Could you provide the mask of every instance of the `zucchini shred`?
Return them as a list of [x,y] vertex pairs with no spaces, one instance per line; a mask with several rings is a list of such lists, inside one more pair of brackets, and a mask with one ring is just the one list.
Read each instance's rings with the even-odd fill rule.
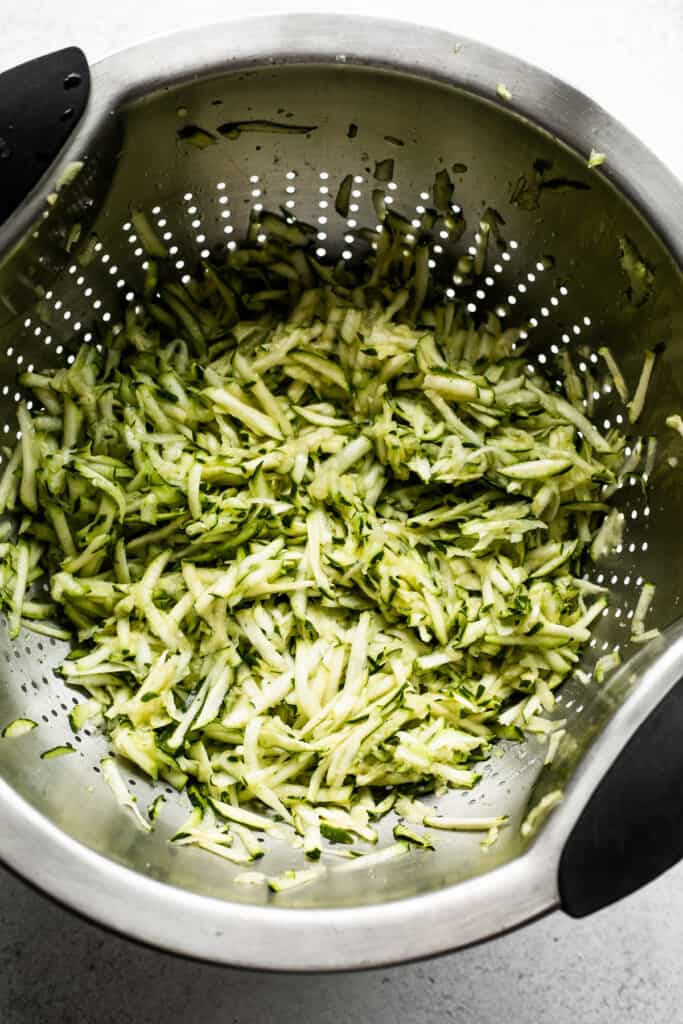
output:
[[[19,381],[35,398],[19,407],[21,437],[0,478],[0,512],[19,522],[18,531],[3,527],[0,545],[0,592],[14,638],[22,626],[74,641],[61,669],[65,681],[87,695],[87,707],[71,716],[74,730],[94,718],[119,758],[189,794],[193,812],[174,838],[244,866],[264,854],[256,835],[289,842],[312,861],[332,853],[356,864],[359,850],[378,843],[376,820],[421,795],[474,787],[496,742],[533,733],[549,739],[566,724],[552,717],[557,689],[575,668],[607,601],[607,592],[585,578],[585,567],[620,544],[623,517],[606,498],[636,466],[625,436],[614,428],[602,435],[587,416],[579,379],[566,352],[561,357],[562,391],[528,366],[518,328],[504,328],[493,313],[476,321],[429,268],[427,241],[409,234],[411,223],[382,205],[383,230],[366,234],[373,247],[355,268],[323,264],[313,256],[315,231],[289,218],[254,213],[245,243],[178,281],[150,222],[137,210],[134,222],[148,255],[145,292],[126,308],[121,324],[80,347],[66,369],[24,372]],[[506,819],[440,818],[419,812],[408,820],[440,829],[497,832]],[[373,864],[432,844],[432,837],[399,824],[394,847],[365,855]],[[273,879],[252,871],[239,876],[280,891],[320,876],[317,867]],[[116,797],[146,830],[150,827],[107,757],[104,772]],[[458,268],[474,275],[483,272],[486,250]],[[50,598],[33,592],[47,579]]]

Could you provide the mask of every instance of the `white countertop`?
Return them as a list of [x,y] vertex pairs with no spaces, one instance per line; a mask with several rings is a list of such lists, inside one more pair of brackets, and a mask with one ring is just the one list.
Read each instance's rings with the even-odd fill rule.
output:
[[[0,1021],[4,1024],[42,1024],[49,1021],[137,1024],[173,1017],[194,1024],[259,1024],[271,1020],[321,1024],[446,1024],[450,1022],[533,1024],[672,1024],[681,1019],[683,924],[683,865],[678,866],[645,890],[594,917],[575,923],[559,913],[494,942],[425,964],[344,976],[298,977],[253,974],[186,962],[127,942],[75,918],[0,869]],[[573,0],[565,5],[546,0],[447,0],[423,0],[419,5],[397,0],[327,2],[319,0],[252,0],[243,14],[293,10],[336,10],[419,21],[484,41],[541,66],[588,93],[623,122],[683,178],[683,132],[680,126],[680,101],[683,95],[680,55],[683,50],[683,0]],[[191,25],[226,19],[237,7],[218,0],[146,0],[35,1],[31,4],[6,4],[0,35],[0,69],[64,45],[79,44],[92,62],[134,42]]]
[[683,134],[678,123],[679,103],[683,93],[680,64],[683,35],[683,0],[575,0],[562,4],[548,0],[422,0],[418,3],[401,0],[299,0],[253,0],[245,6],[218,0],[146,0],[92,0],[88,2],[35,0],[30,4],[8,4],[0,35],[0,67],[9,66],[48,50],[75,44],[81,45],[92,62],[130,44],[186,27],[238,16],[285,11],[336,11],[417,21],[480,40],[535,63],[583,90],[631,129],[683,178]]

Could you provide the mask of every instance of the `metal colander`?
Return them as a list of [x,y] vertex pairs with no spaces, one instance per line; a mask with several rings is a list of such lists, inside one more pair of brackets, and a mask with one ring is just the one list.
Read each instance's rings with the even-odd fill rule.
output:
[[[154,42],[110,58],[94,68],[90,107],[57,164],[5,226],[0,244],[0,405],[5,445],[16,441],[17,372],[65,364],[79,344],[93,340],[93,323],[118,323],[124,303],[143,287],[145,255],[131,222],[131,209],[143,209],[167,244],[180,277],[243,235],[252,207],[285,210],[318,227],[319,255],[352,260],[362,251],[361,226],[376,224],[372,190],[383,188],[388,205],[415,219],[430,205],[435,172],[448,168],[468,228],[458,240],[437,229],[430,250],[434,265],[451,275],[459,257],[476,246],[481,216],[488,207],[499,212],[501,239],[490,243],[486,268],[465,296],[473,313],[495,309],[505,324],[524,326],[531,362],[551,375],[557,352],[568,349],[581,373],[594,379],[594,418],[601,427],[629,427],[597,348],[609,343],[631,385],[638,379],[645,348],[662,345],[638,434],[656,435],[659,444],[646,495],[636,477],[626,480],[615,500],[625,516],[624,542],[594,572],[613,595],[581,666],[588,672],[599,655],[619,647],[626,666],[606,685],[569,680],[560,692],[556,714],[567,719],[567,735],[552,767],[543,767],[544,749],[537,741],[500,746],[473,793],[450,793],[441,803],[448,813],[509,814],[511,824],[485,853],[475,835],[443,835],[434,853],[323,880],[278,896],[232,882],[238,869],[203,853],[167,842],[187,813],[186,799],[167,788],[165,809],[150,837],[141,833],[115,803],[98,767],[107,739],[86,729],[73,737],[66,714],[78,698],[56,673],[67,646],[25,631],[13,644],[0,620],[0,724],[27,715],[40,727],[18,741],[0,741],[0,854],[7,863],[69,905],[125,933],[177,951],[229,963],[289,969],[327,969],[389,962],[451,949],[513,926],[559,904],[580,913],[581,894],[611,873],[598,863],[607,839],[581,837],[574,826],[615,757],[676,682],[683,641],[676,626],[630,661],[630,620],[644,579],[658,587],[648,623],[665,628],[677,618],[683,571],[679,520],[683,442],[663,421],[683,406],[683,285],[679,268],[683,247],[671,227],[683,221],[683,189],[643,147],[586,98],[535,69],[484,47],[412,26],[339,17],[292,16],[228,24]],[[655,276],[651,295],[643,303],[630,291],[617,240],[625,236]],[[519,825],[531,806],[560,786],[566,798],[534,837],[521,838]],[[624,851],[607,848],[616,881],[593,904],[605,903],[655,873],[646,868],[629,884]],[[336,188],[349,172],[354,184],[347,218],[334,211]],[[264,860],[268,873],[292,866],[292,850],[274,845]],[[144,808],[156,791],[130,768],[128,783]],[[68,741],[77,746],[77,756],[41,761],[40,751]],[[86,160],[79,176],[45,201],[73,160]],[[671,828],[662,838],[667,864],[681,854]],[[668,777],[663,758],[661,775],[649,780],[655,808]],[[75,221],[81,224],[81,242],[67,253],[64,241]],[[592,147],[607,154],[603,167],[588,170],[586,159]],[[630,802],[627,776],[622,773],[620,815]],[[210,145],[197,146],[195,128],[211,135]],[[390,169],[390,180],[376,181],[376,164]]]

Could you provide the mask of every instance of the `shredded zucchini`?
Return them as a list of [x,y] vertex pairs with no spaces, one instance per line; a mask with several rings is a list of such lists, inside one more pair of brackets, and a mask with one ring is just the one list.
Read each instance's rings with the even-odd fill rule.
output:
[[25,718],[17,718],[8,724],[2,731],[2,738],[17,738],[30,732],[37,727],[37,723],[31,719]]
[[427,814],[423,820],[423,825],[443,830],[456,831],[482,831],[487,832],[493,828],[498,828],[507,822],[507,816],[498,816],[485,818],[469,817],[459,818],[449,817],[433,814]]
[[133,796],[127,790],[116,764],[112,758],[103,758],[100,763],[102,773],[107,783],[111,789],[118,804],[122,807],[129,809],[132,813],[135,821],[143,831],[151,831],[151,826],[141,813]]
[[434,844],[429,833],[417,833],[404,824],[399,823],[394,826],[393,833],[394,838],[398,840],[404,840],[420,848],[429,849],[434,849]]
[[90,720],[100,721],[103,709],[100,701],[92,698],[76,705],[69,714],[69,719],[72,730],[76,733],[85,727]]
[[652,640],[658,638],[661,634],[659,628],[653,628],[631,636],[632,643],[642,645],[648,643]]
[[595,666],[594,675],[595,679],[599,683],[603,682],[607,674],[617,667],[621,664],[621,657],[619,652],[615,650],[599,658]]
[[642,588],[634,613],[631,624],[631,629],[632,637],[637,637],[642,635],[645,631],[644,621],[655,595],[655,586],[649,583],[645,583]]
[[479,843],[481,849],[485,852],[498,841],[500,833],[500,827],[497,825],[493,825],[487,832],[483,839]]
[[277,876],[272,876],[267,878],[268,887],[272,892],[277,893],[299,887],[319,879],[324,872],[324,868],[308,868],[310,869],[294,870],[290,869]]
[[544,765],[549,765],[553,763],[559,746],[566,733],[565,729],[560,728],[552,732],[549,736],[548,744],[544,761]]
[[405,841],[399,841],[375,853],[363,855],[355,858],[346,863],[336,870],[342,872],[347,872],[377,866],[404,856],[410,851],[410,844]]
[[521,826],[520,830],[523,837],[530,838],[538,829],[541,823],[547,816],[558,804],[562,802],[564,794],[562,790],[558,789],[548,793],[529,810]]
[[612,377],[615,387],[620,398],[624,404],[628,403],[629,398],[629,394],[627,385],[623,375],[610,349],[606,346],[603,346],[598,349],[598,353],[602,356]]
[[64,745],[59,745],[44,751],[40,755],[41,760],[49,760],[74,753],[76,752],[74,747],[69,744]]
[[628,282],[626,293],[627,300],[636,307],[644,305],[652,295],[654,283],[654,272],[643,258],[635,242],[627,236],[619,236],[618,241],[620,264]]
[[670,415],[666,420],[666,425],[677,432],[683,437],[683,418],[678,414]]
[[647,350],[644,356],[643,366],[633,399],[628,405],[629,422],[635,423],[642,413],[644,406],[651,375],[653,370],[656,357],[655,351]]
[[163,794],[159,794],[154,799],[146,811],[151,822],[156,821],[164,804],[166,799]]
[[264,873],[256,871],[246,871],[235,876],[234,881],[236,884],[249,885],[261,885],[267,883],[268,879]]
[[[582,579],[588,559],[603,557],[621,538],[621,518],[604,496],[626,473],[625,437],[614,429],[604,437],[588,419],[565,362],[565,397],[529,368],[516,346],[520,334],[491,315],[478,323],[431,278],[425,245],[409,243],[403,217],[385,209],[373,256],[352,275],[318,263],[312,254],[311,228],[267,213],[251,225],[249,242],[182,285],[165,265],[166,249],[142,211],[130,216],[151,263],[145,292],[101,345],[82,345],[69,367],[21,377],[36,402],[20,407],[21,441],[0,478],[1,508],[22,518],[21,532],[0,542],[0,593],[15,637],[23,621],[75,640],[61,673],[89,698],[71,712],[73,728],[100,719],[117,757],[189,794],[194,810],[173,842],[197,846],[236,864],[250,863],[264,852],[255,833],[287,838],[311,860],[349,845],[376,843],[375,821],[403,800],[416,821],[415,794],[473,787],[481,776],[478,767],[499,739],[551,734],[555,692],[574,667],[606,600]],[[505,819],[446,818],[423,813],[417,820],[438,829],[486,830],[492,842]],[[396,845],[360,859],[375,864],[431,841],[401,825]],[[101,768],[119,803],[149,828],[109,757]],[[315,869],[267,881],[277,891],[319,876]],[[452,187],[448,176],[438,182],[439,206],[449,209]],[[33,596],[42,578],[49,580],[49,598]],[[647,381],[641,379],[632,407],[641,406]]]

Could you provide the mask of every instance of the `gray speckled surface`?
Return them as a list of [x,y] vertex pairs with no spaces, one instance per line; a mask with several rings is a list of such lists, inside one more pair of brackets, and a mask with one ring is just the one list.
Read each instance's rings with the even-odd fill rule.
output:
[[[273,1019],[321,1024],[389,1024],[443,1024],[447,1022],[535,1024],[674,1024],[682,1019],[683,864],[636,896],[591,918],[576,923],[557,913],[520,931],[471,950],[430,962],[361,974],[309,977],[257,974],[186,962],[133,944],[76,918],[0,869],[0,1024],[155,1022],[170,1015],[182,1021],[230,1024],[259,1024]],[[423,0],[418,10],[407,0],[376,0],[372,13],[414,18],[480,38],[536,62],[579,85],[623,120],[679,173],[683,172],[683,133],[671,130],[673,112],[682,93],[678,58],[683,40],[683,0],[578,0],[562,7],[539,0],[511,4],[496,0],[459,5],[438,0]],[[232,8],[216,0],[140,4],[137,0],[91,0],[84,11],[74,0],[37,0],[3,11],[0,68],[68,43],[80,43],[93,59],[152,34],[227,16]],[[252,0],[249,11],[336,8],[366,13],[366,0],[345,0],[344,5],[318,0]]]

